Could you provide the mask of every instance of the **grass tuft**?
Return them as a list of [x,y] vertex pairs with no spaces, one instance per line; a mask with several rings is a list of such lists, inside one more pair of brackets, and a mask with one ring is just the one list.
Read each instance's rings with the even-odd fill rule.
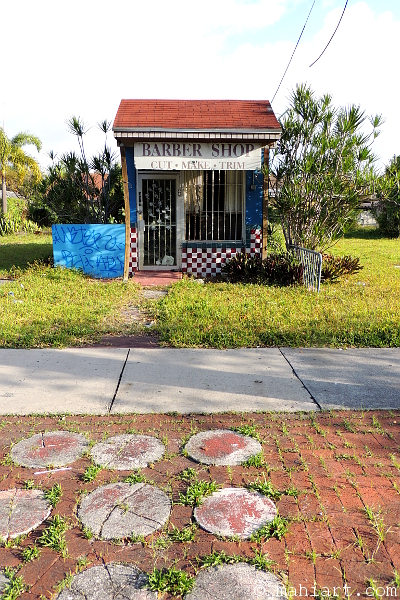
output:
[[91,464],[87,467],[82,475],[82,481],[85,483],[89,483],[95,480],[102,469],[100,466]]
[[191,484],[188,487],[185,494],[179,493],[179,504],[183,505],[188,506],[196,507],[202,504],[204,498],[210,495],[214,492],[217,491],[220,486],[214,481],[209,482],[205,481],[196,481]]
[[258,492],[274,500],[278,500],[281,498],[281,494],[275,487],[270,480],[267,481],[264,473],[262,481],[260,478],[258,478],[247,486],[250,490]]
[[10,568],[6,567],[4,571],[5,576],[8,578],[8,582],[3,590],[1,598],[4,600],[15,600],[23,594],[26,589],[26,585],[25,584],[22,576],[17,576],[17,572]]
[[281,540],[288,531],[288,521],[284,518],[278,515],[272,521],[268,523],[251,535],[250,540],[259,542],[265,539],[275,538]]
[[59,483],[55,483],[50,490],[46,490],[44,493],[45,497],[49,502],[53,508],[56,507],[61,498],[63,493],[62,490],[61,486]]
[[175,596],[184,596],[192,590],[194,585],[194,577],[189,574],[174,567],[160,570],[156,568],[150,573],[147,585],[148,589],[152,591],[158,592],[159,595],[167,592]]
[[49,526],[40,537],[38,541],[44,547],[49,547],[58,552],[65,558],[67,555],[67,551],[65,535],[68,528],[66,520],[62,517],[56,514],[51,521]]

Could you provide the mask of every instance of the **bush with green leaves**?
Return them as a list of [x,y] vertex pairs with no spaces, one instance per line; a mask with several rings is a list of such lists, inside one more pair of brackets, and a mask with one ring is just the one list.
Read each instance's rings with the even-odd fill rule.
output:
[[386,168],[384,174],[379,181],[377,194],[380,201],[374,209],[379,228],[383,234],[388,237],[395,238],[400,237],[400,155],[394,157]]
[[269,187],[275,191],[270,197],[270,206],[278,215],[283,230],[287,249],[294,245],[322,251],[329,247],[355,222],[360,211],[361,202],[369,198],[374,189],[377,176],[374,167],[375,158],[371,146],[378,134],[382,119],[379,115],[369,118],[370,128],[367,132],[368,119],[359,106],[335,107],[329,94],[318,97],[309,85],[300,84],[291,93],[289,106],[280,120],[282,134],[275,150],[270,153],[270,165],[264,169],[269,178]]
[[37,224],[26,217],[27,213],[27,202],[22,198],[14,196],[8,196],[7,203],[8,209],[6,214],[0,214],[0,236],[3,236],[21,232],[34,233],[40,229]]
[[323,254],[323,259],[321,273],[321,277],[322,281],[335,281],[341,277],[354,274],[363,268],[358,257],[346,256],[336,256],[329,254]]
[[223,265],[221,269],[228,279],[230,283],[248,283],[259,284],[280,285],[284,286],[302,283],[303,272],[303,268],[300,262],[293,252],[285,252],[281,253],[271,253],[263,261],[259,255],[253,256],[243,253],[238,253]]
[[122,168],[117,159],[117,153],[112,151],[107,145],[107,134],[111,128],[111,123],[105,120],[97,125],[104,134],[106,138],[104,146],[98,154],[90,158],[86,158],[84,143],[84,138],[89,128],[80,117],[73,116],[67,122],[68,129],[77,138],[80,151],[79,155],[72,151],[65,153],[58,159],[52,151],[49,155],[53,162],[49,167],[37,191],[35,199],[30,208],[31,217],[46,225],[57,223],[115,223],[124,221],[124,200],[122,178]]

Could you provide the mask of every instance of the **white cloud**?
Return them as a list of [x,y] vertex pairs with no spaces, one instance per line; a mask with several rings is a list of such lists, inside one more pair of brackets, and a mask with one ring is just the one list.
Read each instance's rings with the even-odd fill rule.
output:
[[[106,117],[113,120],[121,98],[272,98],[294,47],[295,41],[271,43],[267,39],[272,27],[282,30],[282,39],[287,39],[281,17],[290,18],[290,7],[299,0],[203,0],[197,3],[184,0],[153,0],[145,3],[141,0],[115,0],[112,4],[103,0],[96,3],[85,0],[61,3],[38,0],[34,3],[22,0],[2,6],[2,46],[8,48],[2,70],[2,94],[0,112],[4,103],[6,131],[12,134],[27,129],[43,138],[45,150],[68,151],[74,146],[74,139],[66,131],[65,119],[76,113],[93,124]],[[301,43],[274,105],[277,115],[285,109],[287,90],[298,82],[307,81],[320,93],[331,91],[337,104],[358,103],[370,113],[382,112],[388,118],[378,147],[385,161],[395,152],[399,152],[397,138],[397,86],[395,68],[400,26],[389,13],[374,14],[366,2],[357,2],[348,7],[341,25],[329,48],[320,61],[311,69],[307,66],[319,55],[337,24],[342,8],[330,10],[320,30],[311,40]],[[265,42],[257,46],[253,41],[234,47],[235,35],[242,39],[265,31]],[[88,152],[95,151],[103,139],[93,128],[88,137]]]

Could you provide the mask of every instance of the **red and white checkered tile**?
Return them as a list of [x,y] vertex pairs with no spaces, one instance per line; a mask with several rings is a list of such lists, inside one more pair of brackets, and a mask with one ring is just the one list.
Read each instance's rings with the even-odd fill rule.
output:
[[130,243],[130,248],[129,269],[129,273],[132,273],[138,270],[138,252],[137,237],[137,233],[136,228],[131,228]]
[[[182,272],[204,277],[206,276],[219,274],[221,271],[221,265],[242,250],[234,247],[225,246],[216,248],[182,248]],[[131,228],[131,242],[129,266],[129,272],[132,273],[138,270],[138,245],[137,232],[136,228]],[[250,246],[245,249],[246,253],[252,255],[260,254],[262,250],[262,237],[260,229],[255,229],[251,231],[250,240]]]
[[252,231],[251,229],[250,242],[250,254],[252,255],[257,254],[261,254],[262,250],[262,234],[260,229],[253,229]]
[[[221,271],[221,265],[235,255],[240,249],[228,247],[212,248],[184,248],[182,250],[182,272],[204,277],[206,276],[219,274]],[[261,234],[261,230],[251,230],[250,247],[245,249],[246,253],[252,255],[260,254],[262,245]]]

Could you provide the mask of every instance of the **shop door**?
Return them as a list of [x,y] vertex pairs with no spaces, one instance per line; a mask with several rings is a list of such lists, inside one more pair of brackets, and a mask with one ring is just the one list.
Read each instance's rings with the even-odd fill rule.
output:
[[153,178],[141,177],[141,193],[139,197],[139,210],[142,214],[143,224],[140,238],[140,268],[175,269],[180,267],[177,244],[177,178]]

